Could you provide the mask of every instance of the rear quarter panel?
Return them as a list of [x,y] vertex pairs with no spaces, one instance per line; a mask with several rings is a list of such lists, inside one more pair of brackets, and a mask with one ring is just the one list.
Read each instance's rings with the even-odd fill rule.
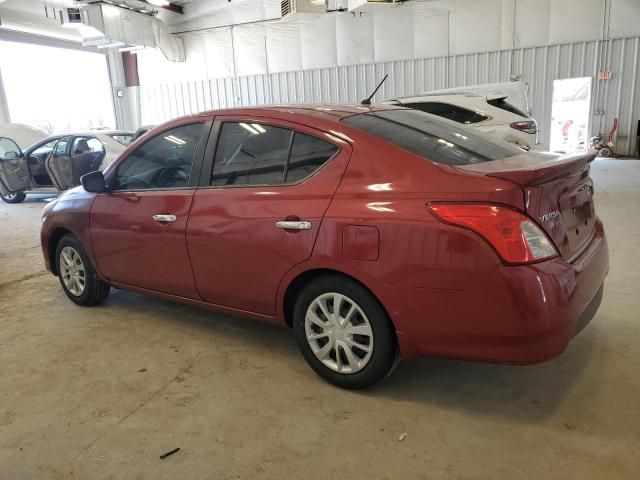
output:
[[[353,141],[354,151],[342,181],[324,217],[312,257],[289,273],[284,284],[305,270],[323,268],[338,270],[355,278],[367,286],[385,306],[397,329],[402,330],[395,306],[403,299],[396,293],[399,287],[413,287],[424,289],[462,291],[478,283],[501,263],[499,257],[485,241],[470,231],[442,223],[429,212],[427,206],[430,201],[478,201],[507,204],[524,209],[523,192],[510,182],[478,175],[460,174],[451,168],[439,165],[374,138],[360,138],[356,132],[347,132]],[[346,255],[344,245],[345,229],[354,225],[375,227],[379,231],[377,257],[370,254],[371,248],[367,246],[358,260],[351,249]]]

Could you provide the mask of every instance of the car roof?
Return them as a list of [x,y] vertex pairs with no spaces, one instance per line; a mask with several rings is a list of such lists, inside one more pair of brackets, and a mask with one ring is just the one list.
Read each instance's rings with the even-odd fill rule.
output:
[[304,105],[276,105],[256,107],[242,107],[214,110],[199,113],[190,115],[176,119],[165,124],[166,125],[174,123],[183,123],[184,119],[198,118],[222,115],[230,115],[265,116],[278,119],[299,121],[303,118],[321,120],[332,122],[338,122],[343,118],[358,114],[370,112],[396,109],[403,108],[394,105],[384,104],[373,104],[369,105],[355,104],[306,104]]

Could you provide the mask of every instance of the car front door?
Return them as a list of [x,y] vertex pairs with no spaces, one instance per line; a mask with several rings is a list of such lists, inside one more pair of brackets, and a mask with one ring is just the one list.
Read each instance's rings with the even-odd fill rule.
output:
[[211,122],[191,122],[158,133],[142,142],[107,175],[108,193],[98,194],[92,206],[90,230],[94,253],[99,270],[109,281],[117,283],[199,300],[195,285],[185,238],[185,231],[195,189],[198,183],[202,157]]
[[19,146],[11,139],[4,137],[0,137],[0,193],[3,195],[8,195],[14,192],[19,192],[28,189],[30,184],[30,178],[26,160],[24,155]]
[[229,116],[217,117],[211,135],[218,140],[209,143],[200,187],[195,193],[187,231],[187,239],[198,291],[204,300],[216,304],[266,315],[274,314],[277,289],[286,272],[310,256],[324,214],[338,186],[351,154],[350,144],[335,137],[308,127],[275,120],[268,121]]

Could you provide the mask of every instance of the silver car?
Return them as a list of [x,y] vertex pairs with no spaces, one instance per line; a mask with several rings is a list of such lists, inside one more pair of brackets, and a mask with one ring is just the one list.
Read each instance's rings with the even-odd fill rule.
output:
[[0,129],[0,198],[7,203],[21,203],[28,193],[56,193],[80,184],[80,177],[90,171],[103,170],[117,158],[125,149],[133,136],[133,132],[119,131],[95,131],[54,135],[42,139],[25,149],[15,134],[12,139]]
[[467,92],[446,92],[428,94],[417,96],[392,99],[385,102],[419,110],[449,119],[472,127],[513,144],[525,150],[530,150],[536,148],[538,141],[538,129],[536,120],[530,117],[526,113],[507,101],[507,97],[503,95],[486,96]]

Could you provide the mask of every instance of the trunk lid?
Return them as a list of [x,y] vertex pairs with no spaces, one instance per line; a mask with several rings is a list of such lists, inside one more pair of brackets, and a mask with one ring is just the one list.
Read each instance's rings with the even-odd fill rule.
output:
[[564,259],[570,261],[580,254],[589,243],[594,235],[596,218],[593,201],[593,183],[589,175],[589,164],[595,157],[595,153],[585,153],[561,156],[548,153],[530,152],[522,155],[481,163],[454,167],[459,170],[511,181],[523,189],[526,211],[543,229],[549,236]]

